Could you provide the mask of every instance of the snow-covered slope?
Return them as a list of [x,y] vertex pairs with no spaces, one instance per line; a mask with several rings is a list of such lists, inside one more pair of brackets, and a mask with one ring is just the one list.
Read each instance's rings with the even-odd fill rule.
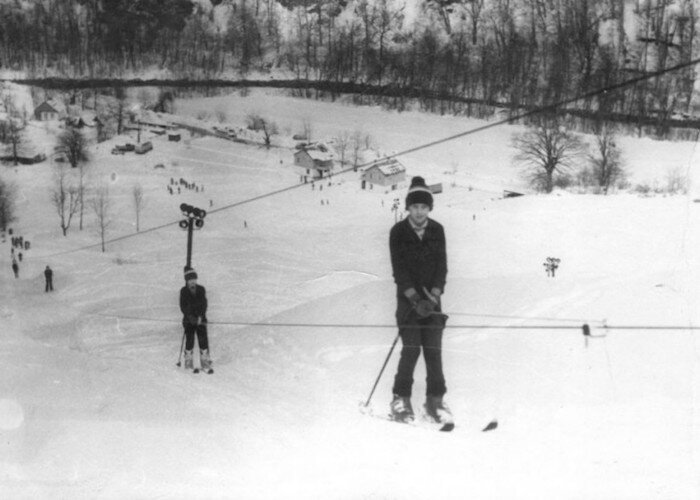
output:
[[[698,325],[700,208],[690,197],[558,195],[500,199],[500,189],[523,186],[508,160],[509,126],[404,158],[410,172],[444,184],[432,216],[447,228],[449,271],[444,307],[450,316],[443,344],[449,400],[458,424],[452,434],[435,433],[370,418],[359,413],[395,337],[394,292],[388,253],[388,231],[394,221],[391,203],[406,192],[362,191],[353,173],[332,180],[332,185],[305,186],[234,208],[225,207],[299,182],[289,150],[266,150],[206,137],[176,144],[154,137],[154,152],[141,156],[108,154],[118,137],[93,151],[90,181],[109,186],[114,208],[110,237],[134,234],[99,250],[98,241],[90,214],[81,233],[75,223],[64,239],[48,197],[52,174],[46,165],[4,169],[3,177],[19,185],[19,220],[13,228],[32,242],[16,280],[11,276],[9,240],[3,243],[0,258],[0,489],[3,498],[416,498],[695,498],[699,495],[698,342],[692,330],[619,329],[626,326],[691,326]],[[477,122],[256,95],[246,99],[232,96],[177,103],[181,113],[226,107],[232,122],[252,111],[269,114],[293,130],[298,116],[310,116],[320,136],[361,127],[390,152],[476,126]],[[176,367],[182,334],[177,299],[184,264],[186,235],[175,224],[182,201],[210,210],[203,229],[195,233],[193,264],[209,294],[214,375],[191,375]],[[663,179],[667,166],[684,160],[690,171],[694,144],[625,139],[632,176]],[[370,404],[377,412],[387,409],[397,357],[395,352]],[[130,195],[134,183],[143,185],[146,201],[141,228],[164,227],[136,235]],[[205,191],[168,195],[170,177],[198,183]],[[42,270],[48,263],[55,271],[56,292],[44,294]],[[421,405],[425,374],[421,361],[415,374],[414,405]],[[547,277],[541,264],[550,256],[562,259],[556,279]],[[479,432],[493,417],[500,423],[496,432]],[[584,338],[581,326],[589,323],[596,338]],[[466,166],[453,178],[450,161]]]

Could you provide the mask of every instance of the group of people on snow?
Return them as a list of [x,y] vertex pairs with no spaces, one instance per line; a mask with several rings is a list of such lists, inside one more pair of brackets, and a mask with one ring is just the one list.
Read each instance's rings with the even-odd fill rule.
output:
[[177,182],[174,178],[170,178],[170,183],[166,186],[169,194],[173,195],[177,190],[177,194],[181,194],[181,190],[182,188],[199,193],[200,191],[204,192],[204,185],[198,185],[195,183],[191,183],[182,178],[180,178]]
[[[11,239],[11,267],[13,274],[16,279],[19,279],[20,271],[20,267],[19,263],[23,261],[23,255],[22,250],[29,250],[31,243],[22,236],[13,236]],[[53,291],[53,271],[48,264],[44,270],[45,284],[45,292]],[[16,248],[19,251],[15,252]]]

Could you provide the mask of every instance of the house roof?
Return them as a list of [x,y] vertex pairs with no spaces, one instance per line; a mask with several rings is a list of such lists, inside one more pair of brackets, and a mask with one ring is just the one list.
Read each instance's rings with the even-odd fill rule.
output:
[[315,149],[306,150],[309,155],[313,160],[324,161],[333,160],[333,154],[329,152],[325,152]]
[[54,113],[58,113],[58,110],[52,105],[47,101],[44,101],[35,108],[35,113],[47,112]]
[[329,161],[334,159],[334,155],[330,152],[326,146],[318,143],[308,145],[301,150],[294,154],[307,153],[311,159],[317,161]]
[[405,172],[406,168],[395,159],[391,157],[390,159],[380,160],[369,166],[365,169],[365,173],[366,172],[372,169],[377,168],[380,172],[386,176],[396,175]]

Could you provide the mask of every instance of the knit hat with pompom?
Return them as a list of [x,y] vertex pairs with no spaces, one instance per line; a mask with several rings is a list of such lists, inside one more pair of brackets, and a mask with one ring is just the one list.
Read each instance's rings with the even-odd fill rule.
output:
[[428,205],[431,211],[433,208],[433,196],[431,191],[426,185],[425,180],[421,177],[417,176],[412,178],[411,184],[406,199],[406,209],[413,204],[419,203]]
[[184,273],[184,277],[185,281],[198,278],[197,274],[193,268],[189,267],[185,267]]

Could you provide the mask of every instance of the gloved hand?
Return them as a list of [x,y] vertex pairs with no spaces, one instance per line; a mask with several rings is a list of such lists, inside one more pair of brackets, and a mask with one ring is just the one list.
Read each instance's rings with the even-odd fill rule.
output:
[[425,318],[431,315],[435,309],[436,304],[432,301],[427,299],[420,299],[415,305],[414,307],[419,317]]
[[199,319],[197,316],[193,315],[188,315],[187,318],[189,324],[194,325],[196,325],[195,326],[199,324]]
[[428,299],[437,305],[440,301],[440,297],[442,293],[441,289],[436,287],[432,288],[429,292],[424,286],[423,290],[425,293]]
[[421,296],[412,288],[406,291],[406,297],[412,306],[415,308],[421,299]]

